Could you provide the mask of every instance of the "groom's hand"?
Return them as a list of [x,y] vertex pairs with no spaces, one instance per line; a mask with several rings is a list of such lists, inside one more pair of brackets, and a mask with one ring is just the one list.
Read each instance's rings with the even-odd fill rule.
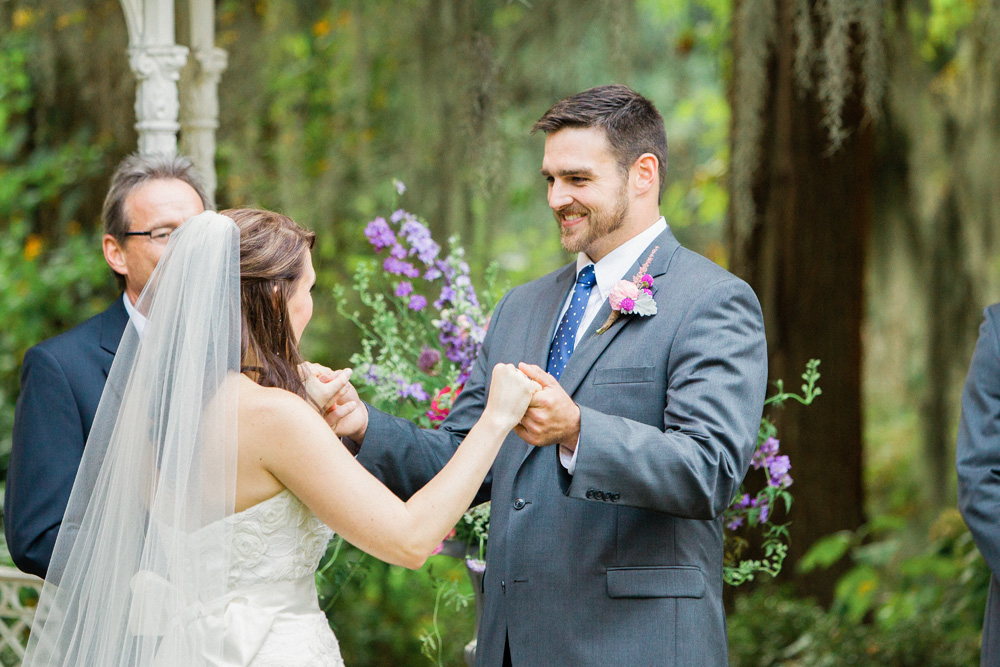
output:
[[519,425],[514,427],[514,432],[527,443],[536,446],[559,444],[571,451],[575,450],[580,435],[580,409],[553,376],[535,365],[521,362],[518,366],[520,370],[541,386],[541,390],[535,392],[527,410]]

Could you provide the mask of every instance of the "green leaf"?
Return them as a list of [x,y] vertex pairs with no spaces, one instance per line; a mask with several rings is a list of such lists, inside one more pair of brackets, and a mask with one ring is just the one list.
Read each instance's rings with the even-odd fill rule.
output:
[[854,542],[854,534],[849,531],[840,531],[831,535],[821,538],[814,543],[798,563],[798,572],[807,573],[817,569],[826,569],[841,559],[848,551]]

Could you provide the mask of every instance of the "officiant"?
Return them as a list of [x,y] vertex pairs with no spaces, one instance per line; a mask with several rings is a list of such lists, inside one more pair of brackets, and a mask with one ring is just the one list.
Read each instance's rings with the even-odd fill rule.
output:
[[123,293],[104,311],[72,329],[32,347],[25,353],[21,373],[21,391],[17,403],[4,501],[4,529],[11,557],[22,571],[44,577],[105,382],[134,305],[163,252],[172,231],[189,218],[213,206],[191,162],[188,158],[154,155],[132,155],[117,167],[103,206],[103,254]]

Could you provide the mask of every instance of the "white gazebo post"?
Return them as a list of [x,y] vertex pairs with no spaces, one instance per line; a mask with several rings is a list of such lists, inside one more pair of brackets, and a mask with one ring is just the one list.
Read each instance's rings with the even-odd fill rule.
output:
[[215,132],[218,127],[219,106],[218,95],[218,84],[227,64],[227,55],[225,50],[214,46],[214,0],[189,0],[190,27],[192,59],[181,87],[182,103],[181,115],[182,151],[192,159],[202,178],[209,196],[213,198],[217,183],[214,160],[216,151]]
[[179,106],[177,81],[187,58],[188,48],[175,44],[173,0],[121,0],[127,23],[129,36],[129,62],[137,81],[135,110],[137,119],[138,147],[141,154],[160,153],[176,155]]

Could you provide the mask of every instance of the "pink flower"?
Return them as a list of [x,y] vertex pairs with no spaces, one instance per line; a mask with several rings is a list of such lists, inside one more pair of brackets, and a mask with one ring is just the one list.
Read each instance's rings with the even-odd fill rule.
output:
[[620,303],[621,311],[627,313],[631,312],[635,306],[635,301],[629,297],[624,297]]
[[652,290],[647,288],[643,288],[645,289],[642,289],[642,292],[648,296],[652,296],[653,294]]
[[653,277],[648,274],[644,274],[640,280],[640,282],[642,282],[649,286],[653,286]]
[[613,288],[609,296],[609,301],[613,310],[622,310],[622,301],[626,298],[631,299],[633,305],[629,308],[634,307],[634,301],[639,295],[639,289],[635,284],[630,281],[620,280]]

